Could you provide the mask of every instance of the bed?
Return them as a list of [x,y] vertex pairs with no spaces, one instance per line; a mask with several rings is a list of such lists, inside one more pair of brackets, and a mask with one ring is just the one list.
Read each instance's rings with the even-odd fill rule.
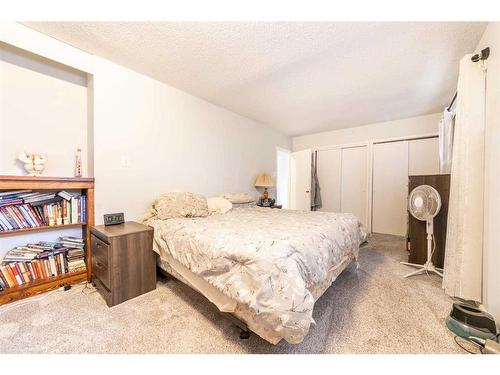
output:
[[258,207],[236,208],[224,214],[217,214],[204,217],[158,219],[153,215],[144,222],[154,228],[154,251],[158,253],[158,264],[162,269],[201,293],[223,312],[228,313],[245,323],[248,328],[272,344],[277,344],[282,338],[290,343],[300,343],[307,334],[313,321],[312,314],[315,301],[321,296],[343,270],[353,261],[357,260],[360,245],[366,240],[366,231],[354,215],[348,214],[271,209]]

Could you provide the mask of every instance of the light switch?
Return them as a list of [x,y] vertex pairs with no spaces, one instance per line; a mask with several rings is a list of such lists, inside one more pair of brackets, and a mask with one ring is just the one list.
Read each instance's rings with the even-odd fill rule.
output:
[[130,166],[130,158],[127,156],[122,156],[122,167],[127,168]]

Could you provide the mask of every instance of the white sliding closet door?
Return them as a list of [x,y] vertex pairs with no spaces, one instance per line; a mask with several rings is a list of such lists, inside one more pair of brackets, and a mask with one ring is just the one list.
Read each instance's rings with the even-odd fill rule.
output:
[[341,212],[351,213],[357,216],[360,221],[366,226],[368,221],[367,218],[367,146],[342,149],[341,189]]
[[430,175],[439,174],[439,150],[438,137],[432,138],[409,140],[409,175]]
[[407,206],[408,184],[408,141],[393,142],[376,144],[373,145],[373,192],[372,231],[376,233],[382,233],[402,236],[406,235],[407,227]]
[[341,173],[342,151],[341,149],[332,149],[330,150],[319,150],[317,153],[317,170],[319,183],[321,191],[322,205],[320,211],[333,212],[341,212]]

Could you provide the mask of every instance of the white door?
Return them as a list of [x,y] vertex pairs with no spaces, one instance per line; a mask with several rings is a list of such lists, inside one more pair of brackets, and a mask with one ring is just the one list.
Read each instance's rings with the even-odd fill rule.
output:
[[340,149],[322,150],[317,151],[317,170],[322,202],[322,207],[319,211],[334,212],[341,212],[341,176],[342,154],[342,150]]
[[292,209],[310,211],[311,207],[311,196],[310,192],[311,186],[311,170],[312,154],[311,149],[304,150],[291,153],[291,160],[290,169],[291,175],[290,208]]
[[407,230],[407,206],[408,184],[408,141],[399,141],[373,145],[373,174],[372,231],[376,233],[383,233],[404,236]]
[[341,191],[341,212],[354,214],[366,226],[368,222],[367,217],[368,202],[367,189],[367,146],[342,149]]
[[438,137],[432,138],[409,140],[409,175],[430,175],[439,174],[439,150]]

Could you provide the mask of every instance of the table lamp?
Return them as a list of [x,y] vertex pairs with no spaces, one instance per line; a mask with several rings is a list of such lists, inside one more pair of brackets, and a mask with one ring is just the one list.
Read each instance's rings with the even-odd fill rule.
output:
[[265,189],[262,198],[263,200],[267,200],[269,195],[268,194],[267,188],[269,187],[273,187],[274,183],[273,179],[271,175],[267,173],[260,173],[257,177],[255,183],[255,187],[264,187]]

